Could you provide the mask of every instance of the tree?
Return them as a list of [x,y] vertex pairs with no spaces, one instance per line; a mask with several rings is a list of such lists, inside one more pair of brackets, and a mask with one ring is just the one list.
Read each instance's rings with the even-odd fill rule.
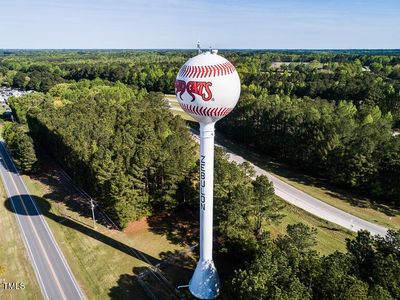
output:
[[384,289],[394,298],[399,298],[400,294],[400,252],[399,248],[400,240],[400,231],[389,231],[386,237],[375,237],[366,231],[359,231],[355,240],[347,240],[348,255],[350,260],[351,272],[358,278],[369,284],[370,286],[375,288],[374,293],[382,294],[381,290]]
[[253,197],[251,198],[249,215],[254,219],[254,223],[253,228],[254,234],[258,239],[262,239],[263,231],[267,222],[271,223],[275,223],[283,217],[281,211],[285,206],[283,202],[276,197],[273,185],[264,174],[256,178],[252,183],[253,187]]
[[26,124],[26,116],[29,111],[33,111],[39,107],[43,103],[50,100],[42,93],[31,93],[20,97],[11,97],[9,100],[9,104],[16,118],[19,123]]
[[235,299],[292,299],[311,299],[308,289],[300,281],[296,274],[296,272],[290,264],[284,252],[278,250],[272,246],[272,250],[268,249],[245,269],[241,269],[236,272],[229,286]]
[[317,282],[314,283],[313,293],[314,299],[366,299],[368,294],[368,284],[363,282],[353,275],[351,275],[351,262],[346,254],[336,252],[321,260],[320,273],[316,278]]
[[311,249],[311,246],[306,246],[301,250],[295,238],[296,232],[303,231],[302,237],[308,240],[315,240],[314,234],[310,229],[303,225],[294,225],[287,229],[289,234],[285,236],[280,236],[274,241],[268,240],[263,247],[258,249],[255,259],[245,265],[235,272],[231,282],[229,284],[229,288],[236,299],[311,299],[316,275],[319,271],[319,258],[316,252]]
[[351,257],[351,265],[353,269],[353,273],[358,277],[366,281],[370,281],[372,276],[373,268],[373,263],[375,256],[374,246],[374,242],[371,234],[367,231],[359,231],[357,237],[353,240],[346,240],[347,245],[347,249]]
[[21,125],[9,123],[5,125],[4,132],[4,137],[5,141],[12,153],[16,163],[22,170],[29,173],[35,171],[37,160],[32,138],[26,133],[27,128]]
[[30,80],[29,76],[25,73],[23,72],[19,72],[14,76],[13,81],[13,86],[24,89],[26,88]]
[[144,94],[141,90],[131,88],[121,83],[111,84],[100,80],[86,81],[75,83],[57,85],[51,89],[41,102],[35,102],[34,109],[28,109],[32,101],[18,101],[19,108],[21,120],[26,119],[35,142],[46,148],[69,173],[73,176],[74,180],[96,197],[121,226],[126,226],[129,222],[149,215],[155,211],[161,212],[174,209],[183,199],[181,186],[187,184],[186,178],[195,166],[194,145],[182,120],[172,115],[164,105],[164,96],[156,93]]
[[288,249],[291,247],[295,247],[297,251],[301,253],[305,253],[311,250],[317,244],[316,239],[316,234],[317,232],[315,228],[311,228],[303,223],[299,223],[297,224],[291,224],[287,225],[287,235],[278,237],[275,243],[282,249]]
[[243,253],[243,255],[251,255],[257,248],[262,246],[269,237],[268,229],[268,224],[278,222],[283,216],[279,211],[285,206],[280,200],[276,198],[272,184],[266,176],[259,176],[252,182],[250,175],[255,172],[246,164],[240,166],[233,162],[229,162],[217,149],[216,154],[216,172],[215,176],[216,180],[215,188],[216,212],[216,220],[218,225],[218,229],[224,237],[227,247],[234,249],[233,244],[238,246],[237,252]]

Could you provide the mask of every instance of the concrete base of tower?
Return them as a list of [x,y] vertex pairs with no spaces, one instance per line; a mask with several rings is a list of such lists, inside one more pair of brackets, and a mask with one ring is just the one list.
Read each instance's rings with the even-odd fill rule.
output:
[[200,260],[197,265],[195,271],[189,284],[189,289],[193,296],[200,299],[215,299],[219,294],[219,289],[220,285],[219,278],[217,271],[212,260],[203,261],[205,260]]

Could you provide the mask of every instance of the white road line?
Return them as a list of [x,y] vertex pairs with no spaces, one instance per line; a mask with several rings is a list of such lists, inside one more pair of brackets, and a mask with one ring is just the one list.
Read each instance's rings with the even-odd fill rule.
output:
[[68,265],[64,256],[59,248],[57,242],[56,244],[55,239],[48,225],[33,199],[32,199],[28,189],[22,177],[13,162],[11,156],[6,148],[4,147],[8,155],[8,157],[12,163],[12,166],[16,173],[21,177],[21,181],[27,195],[33,204],[38,215],[41,221],[50,237],[50,239],[53,245],[60,257],[63,264],[66,269],[69,276],[73,284],[80,295],[81,299],[85,299],[85,298],[70,269],[69,265]]
[[[63,299],[67,299],[64,292],[63,288],[61,286],[59,279],[47,254],[43,244],[40,238],[36,228],[32,220],[29,216],[29,213],[23,200],[21,196],[22,195],[17,195],[21,202],[25,212],[28,217],[27,219],[31,225],[31,226],[41,249],[44,257],[47,262],[47,263],[50,268],[50,272],[52,273],[53,277],[55,280],[59,290]],[[15,183],[13,179],[11,179],[13,182],[15,188],[17,189]]]
[[[20,228],[20,232],[21,232],[23,236],[22,239],[25,245],[28,250],[29,256],[33,264],[35,272],[36,277],[38,281],[43,294],[45,298],[45,299],[49,299],[45,286],[41,277],[40,272],[38,268],[28,241],[21,223],[21,221],[18,214],[14,204],[12,200],[11,199],[12,197],[7,185],[6,184],[5,177],[3,176],[3,172],[0,172],[0,175],[4,184],[3,184],[6,190],[12,206],[14,210],[16,219],[17,219]],[[0,152],[1,159],[5,160],[3,157]]]
[[[39,244],[41,250],[46,261],[55,280],[59,290],[63,299],[67,299],[67,298],[62,287],[61,286],[59,279],[47,254],[45,248],[34,224],[32,218],[29,217],[29,212],[22,198],[21,194],[17,195],[12,196],[14,197],[18,197],[20,200],[27,217],[29,224],[30,224],[33,231]],[[9,177],[15,189],[16,193],[20,193],[20,192],[16,183],[13,177],[12,173],[9,173]],[[38,215],[40,215],[41,214],[37,211]],[[34,201],[31,199],[30,197],[31,201]]]
[[[237,154],[236,154],[228,148],[218,143],[216,139],[216,146],[221,147],[228,156],[229,160],[239,164],[247,161],[254,169],[256,176],[261,175],[266,175],[273,184],[275,189],[275,193],[287,202],[319,218],[329,221],[352,231],[356,232],[362,229],[367,230],[374,235],[378,235],[385,236],[388,229],[382,226],[355,216],[351,214],[326,203],[306,193],[279,179],[270,173],[264,170]],[[191,128],[192,137],[198,142],[199,138],[195,129]]]

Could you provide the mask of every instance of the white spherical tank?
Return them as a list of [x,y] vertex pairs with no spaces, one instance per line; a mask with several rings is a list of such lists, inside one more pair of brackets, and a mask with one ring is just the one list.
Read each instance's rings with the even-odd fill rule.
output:
[[181,67],[176,78],[175,87],[175,93],[178,101],[183,110],[199,122],[205,124],[213,123],[217,121],[230,113],[236,105],[240,95],[240,80],[237,72],[234,66],[226,59],[216,53],[216,51],[206,51],[190,59]]

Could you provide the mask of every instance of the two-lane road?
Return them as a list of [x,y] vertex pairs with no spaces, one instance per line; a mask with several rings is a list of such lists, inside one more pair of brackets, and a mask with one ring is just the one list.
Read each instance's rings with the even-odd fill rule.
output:
[[[332,206],[321,201],[301,191],[279,179],[275,176],[249,162],[254,169],[257,176],[264,175],[273,183],[276,195],[280,197],[291,204],[296,206],[312,214],[348,229],[352,231],[367,230],[374,235],[378,235],[385,236],[387,232],[386,228],[368,221],[364,220]],[[230,159],[240,164],[246,161],[244,158],[232,152],[228,149],[224,147]]]
[[[375,235],[385,236],[387,232],[387,228],[381,226],[352,215],[348,213],[323,202],[301,191],[279,179],[277,177],[253,164],[220,143],[216,137],[216,145],[223,148],[230,160],[240,164],[246,161],[254,168],[256,176],[265,175],[274,184],[275,194],[291,204],[300,208],[318,217],[339,225],[352,231],[366,230]],[[194,138],[199,141],[198,131],[191,129]]]
[[19,225],[22,237],[33,265],[34,270],[43,295],[45,299],[53,300],[72,299],[86,299],[81,290],[68,265],[65,258],[56,242],[52,233],[35,202],[32,198],[9,154],[6,149],[4,142],[0,140],[0,175],[6,190],[8,198],[7,203],[10,209],[14,211]]

